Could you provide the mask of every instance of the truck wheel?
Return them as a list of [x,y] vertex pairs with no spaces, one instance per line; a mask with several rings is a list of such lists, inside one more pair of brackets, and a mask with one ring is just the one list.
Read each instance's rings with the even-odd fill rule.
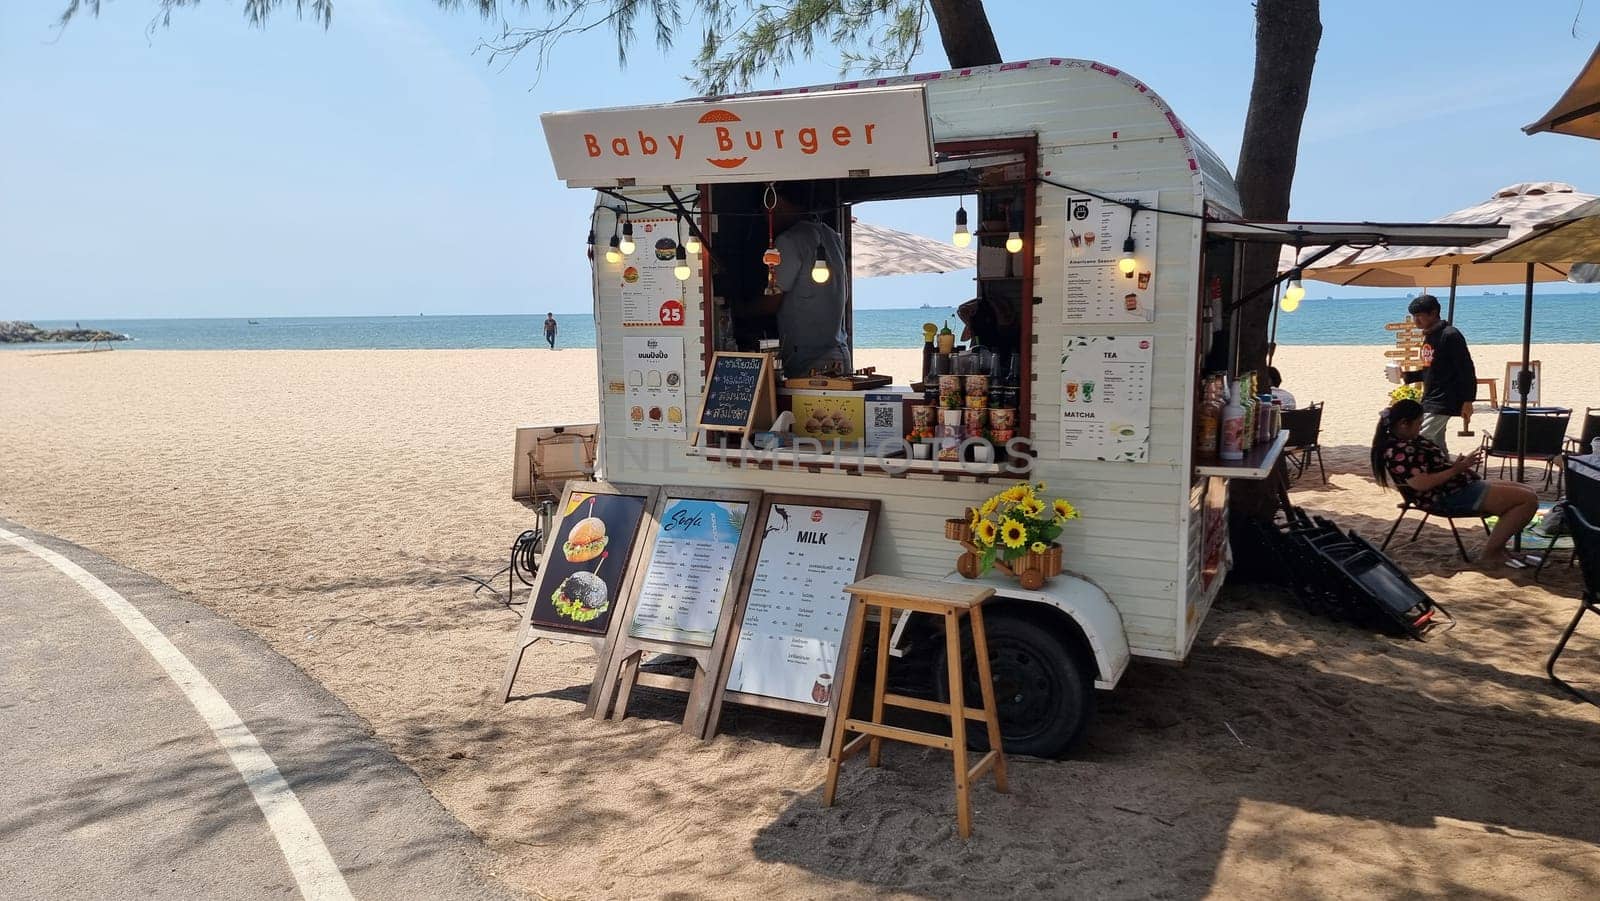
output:
[[[1064,755],[1081,739],[1093,714],[1094,700],[1092,684],[1076,660],[1073,649],[1054,632],[1026,618],[1001,612],[985,616],[993,681],[1005,753],[1050,758]],[[969,707],[982,706],[969,626],[962,627],[964,699]],[[932,676],[936,698],[949,701],[945,655],[941,652]],[[986,750],[988,738],[980,722],[968,720],[969,746]]]

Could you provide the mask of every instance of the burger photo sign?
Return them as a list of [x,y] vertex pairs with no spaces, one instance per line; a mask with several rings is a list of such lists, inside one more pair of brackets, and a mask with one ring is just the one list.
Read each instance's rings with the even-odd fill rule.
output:
[[533,592],[531,621],[537,627],[605,635],[625,585],[630,556],[647,507],[648,496],[591,492],[574,490],[568,494]]

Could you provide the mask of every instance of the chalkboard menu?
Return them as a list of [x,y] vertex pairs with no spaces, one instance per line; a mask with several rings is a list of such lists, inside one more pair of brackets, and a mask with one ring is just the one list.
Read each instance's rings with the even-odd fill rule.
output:
[[756,416],[761,413],[771,415],[774,393],[769,355],[760,353],[717,352],[713,356],[698,424],[703,429],[733,431],[748,433],[755,424]]

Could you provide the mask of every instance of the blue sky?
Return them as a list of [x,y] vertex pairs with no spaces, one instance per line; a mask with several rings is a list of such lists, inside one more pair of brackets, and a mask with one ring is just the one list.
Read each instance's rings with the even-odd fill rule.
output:
[[[442,12],[425,0],[337,0],[331,30],[283,14],[262,31],[247,26],[235,1],[211,0],[174,14],[172,28],[147,32],[153,2],[118,0],[60,33],[52,26],[62,0],[0,4],[0,318],[79,319],[161,316],[235,316],[584,311],[590,306],[583,244],[590,194],[565,188],[554,178],[537,120],[542,111],[673,100],[693,93],[684,81],[694,40],[664,57],[646,41],[619,70],[610,34],[598,32],[562,43],[542,76],[529,59],[492,67],[475,48],[494,28],[471,14]],[[1293,215],[1313,219],[1424,220],[1481,200],[1502,184],[1557,179],[1600,193],[1599,143],[1559,136],[1526,137],[1519,132],[1559,95],[1600,38],[1600,9],[1589,10],[1571,32],[1579,0],[1530,4],[1329,0],[1298,172]],[[1067,3],[989,1],[995,32],[1006,57],[1083,56],[1124,68],[1154,87],[1226,161],[1236,160],[1253,67],[1252,9],[1249,1]],[[864,306],[908,306],[961,298],[965,276],[876,279],[857,287]],[[864,213],[877,222],[946,238],[950,213],[939,204],[895,204]],[[785,85],[833,79],[836,55],[824,55],[783,75]],[[945,68],[935,35],[915,70]]]

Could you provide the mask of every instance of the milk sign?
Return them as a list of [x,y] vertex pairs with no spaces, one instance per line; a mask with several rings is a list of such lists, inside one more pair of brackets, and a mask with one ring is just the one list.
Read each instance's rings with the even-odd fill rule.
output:
[[557,174],[572,186],[633,184],[650,185],[846,177],[856,174],[887,175],[927,174],[936,170],[924,88],[919,86],[837,91],[547,114],[541,118]]

